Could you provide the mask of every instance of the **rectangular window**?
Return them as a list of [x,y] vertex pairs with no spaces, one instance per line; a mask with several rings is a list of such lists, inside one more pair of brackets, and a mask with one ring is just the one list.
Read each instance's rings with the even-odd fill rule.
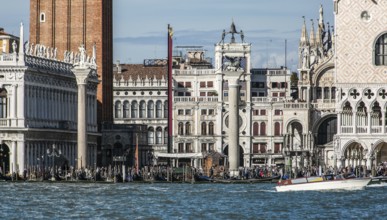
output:
[[257,143],[253,143],[253,153],[255,154],[259,153],[259,144]]
[[208,89],[209,88],[213,88],[213,82],[212,81],[208,81],[207,84]]
[[191,143],[186,143],[186,147],[185,152],[188,153],[192,153]]
[[274,97],[278,97],[278,93],[272,93],[273,98]]
[[214,109],[209,109],[208,112],[209,115],[214,115]]
[[178,95],[176,96],[184,96],[184,92],[178,92]]
[[272,82],[272,88],[278,88],[278,83],[276,82]]
[[285,97],[285,93],[284,92],[280,92],[282,93],[279,93],[280,97]]
[[179,143],[178,146],[178,153],[184,153],[184,143]]
[[206,92],[200,92],[200,96],[203,96],[201,97],[206,96]]
[[178,115],[184,115],[184,110],[183,109],[179,109],[178,111]]
[[255,116],[259,115],[259,110],[253,110],[253,115]]
[[191,82],[185,82],[185,87],[187,88],[191,88],[192,86],[191,87]]
[[201,111],[201,115],[207,115],[207,109],[202,109]]
[[265,83],[263,82],[259,82],[258,84],[258,88],[265,88]]
[[266,115],[266,110],[265,109],[261,109],[260,114],[261,115]]
[[200,82],[200,88],[205,88],[206,86],[206,82]]
[[259,97],[264,97],[265,95],[265,93],[263,92],[259,92],[259,96],[258,94]]
[[266,147],[267,149],[266,144],[267,143],[261,143],[260,146],[260,153],[266,153]]
[[191,92],[187,92],[186,91],[185,96],[191,96]]
[[274,149],[274,153],[281,153],[281,143],[275,143]]
[[224,92],[224,97],[228,97],[228,92]]
[[214,143],[209,143],[209,150],[210,152],[214,151]]
[[184,88],[184,83],[182,82],[178,82],[178,88]]
[[274,115],[282,115],[282,110],[275,109],[277,110],[274,111]]
[[258,93],[256,92],[252,92],[252,97],[257,97],[258,95]]
[[287,88],[287,83],[285,82],[281,82],[281,88]]
[[201,146],[201,152],[207,152],[207,144],[206,143],[202,143]]
[[191,115],[191,109],[186,109],[185,111],[185,115]]
[[242,97],[246,96],[245,95],[245,92],[241,92],[240,95]]

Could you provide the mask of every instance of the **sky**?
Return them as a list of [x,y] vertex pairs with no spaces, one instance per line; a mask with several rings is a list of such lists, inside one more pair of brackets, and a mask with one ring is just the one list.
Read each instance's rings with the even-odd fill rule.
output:
[[[163,59],[167,57],[167,27],[169,23],[174,29],[173,46],[202,46],[207,51],[206,57],[214,58],[214,45],[221,40],[223,29],[229,30],[233,20],[238,31],[243,30],[245,37],[245,41],[252,44],[252,67],[257,68],[276,67],[285,66],[285,39],[287,43],[287,55],[286,63],[289,69],[296,71],[298,62],[297,53],[303,20],[302,16],[305,16],[307,27],[309,32],[312,18],[316,26],[321,3],[324,9],[324,20],[333,26],[333,0],[197,0],[193,1],[181,0],[113,0],[113,25],[114,61],[118,60],[122,63],[142,63],[144,59],[158,58]],[[18,36],[20,22],[24,23],[27,36],[29,28],[29,0],[3,0],[0,9],[0,25],[7,32]]]

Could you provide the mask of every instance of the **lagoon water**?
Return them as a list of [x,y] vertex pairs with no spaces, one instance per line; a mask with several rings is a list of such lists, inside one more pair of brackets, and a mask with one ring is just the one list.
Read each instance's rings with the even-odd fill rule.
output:
[[171,184],[167,183],[147,184],[128,183],[124,184],[78,183],[20,183],[2,182],[0,186],[0,219],[241,219],[301,219],[305,218],[312,219],[386,219],[387,197],[387,187],[374,187],[356,191],[302,192],[290,192],[278,193],[274,191],[275,184]]

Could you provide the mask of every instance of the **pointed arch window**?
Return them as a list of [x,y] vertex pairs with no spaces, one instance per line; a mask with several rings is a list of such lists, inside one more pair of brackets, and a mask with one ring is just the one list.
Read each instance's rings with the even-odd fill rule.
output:
[[387,64],[387,33],[385,33],[377,39],[375,46],[375,65],[378,66],[386,66]]

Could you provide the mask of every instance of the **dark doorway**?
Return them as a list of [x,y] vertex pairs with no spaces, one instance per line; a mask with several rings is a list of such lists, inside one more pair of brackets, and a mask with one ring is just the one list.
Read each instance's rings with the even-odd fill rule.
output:
[[10,169],[9,165],[10,165],[9,147],[7,145],[3,144],[1,145],[0,146],[0,165],[2,173],[3,174],[9,173]]

